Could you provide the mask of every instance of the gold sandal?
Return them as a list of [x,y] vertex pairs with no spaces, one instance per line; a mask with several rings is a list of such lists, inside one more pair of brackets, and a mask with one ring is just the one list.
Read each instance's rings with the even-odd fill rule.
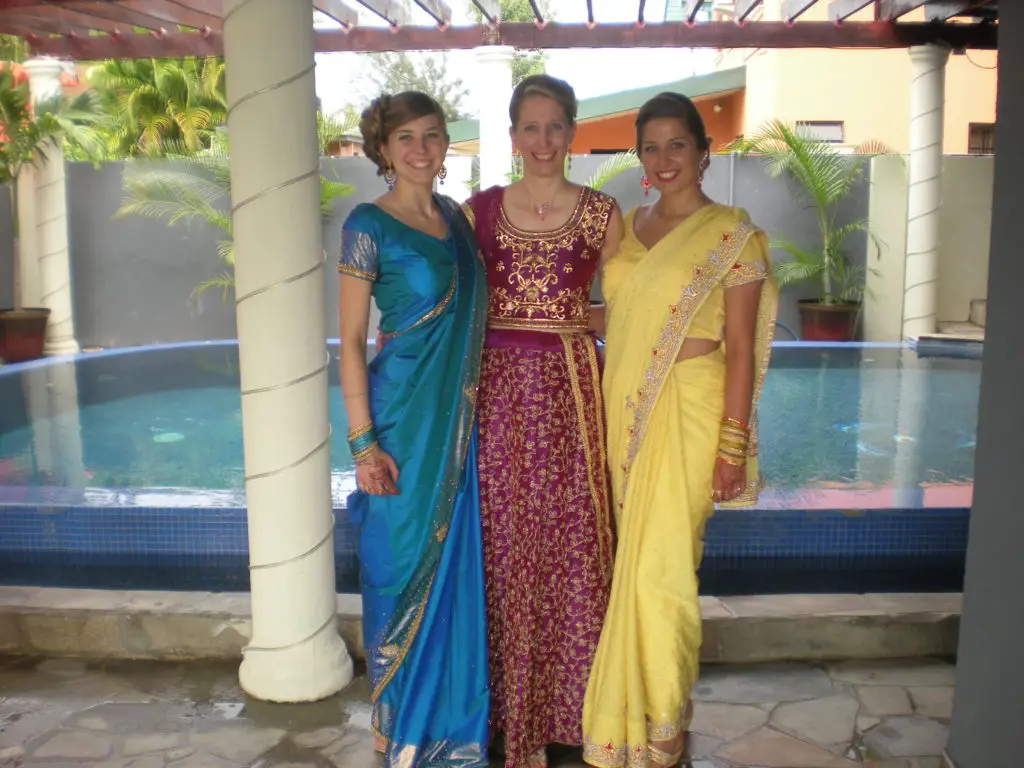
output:
[[545,747],[542,747],[527,757],[526,762],[527,768],[548,768],[547,752]]

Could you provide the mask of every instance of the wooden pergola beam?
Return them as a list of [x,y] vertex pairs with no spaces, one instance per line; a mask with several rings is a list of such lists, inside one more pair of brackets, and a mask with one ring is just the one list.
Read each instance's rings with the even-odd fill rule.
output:
[[409,16],[405,6],[396,0],[357,0],[357,2],[372,12],[392,26],[395,27],[407,24],[409,20]]
[[926,4],[929,0],[878,0],[879,4],[879,16],[882,20],[895,21],[907,14]]
[[[541,28],[531,23],[500,23],[492,32],[486,27],[402,27],[397,29],[357,27],[350,30],[315,30],[317,52],[377,52],[409,50],[468,50],[486,43],[508,45],[520,49],[705,47],[717,48],[903,48],[941,41],[955,49],[995,49],[998,37],[998,25],[865,22],[849,22],[839,26],[829,22],[752,22],[743,26],[727,21],[688,26],[683,24],[656,24],[639,27],[633,24],[598,25],[592,28],[585,24],[567,25],[550,24]],[[115,38],[106,36],[72,37],[38,37],[29,41],[33,52],[81,60],[119,58],[222,55],[221,33],[170,32],[160,35],[128,34]],[[0,13],[0,33],[10,31]]]
[[948,0],[940,2],[930,2],[925,5],[925,12],[926,20],[943,22],[960,15],[967,15],[974,11],[983,10],[989,3],[985,0]]
[[744,23],[753,12],[761,4],[762,0],[738,0],[735,4],[735,16],[734,18],[737,23]]
[[873,4],[876,0],[832,0],[828,6],[829,18],[833,21],[840,22],[844,21],[865,8]]
[[781,16],[785,22],[792,23],[810,8],[816,4],[819,0],[784,0],[781,10]]
[[358,23],[358,14],[339,0],[313,0],[313,5],[315,9],[345,27],[351,27]]
[[418,6],[432,17],[436,23],[442,25],[450,23],[452,18],[451,9],[445,0],[413,0]]
[[705,1],[706,0],[687,0],[684,13],[687,22],[693,24],[699,12]]
[[152,17],[170,26],[180,25],[197,29],[210,28],[220,28],[222,13],[220,0],[208,4],[208,9],[204,9],[180,0],[118,0],[115,5],[131,10],[137,13]]
[[500,17],[500,7],[497,0],[472,0],[473,3],[481,13],[487,22],[493,24],[498,22]]

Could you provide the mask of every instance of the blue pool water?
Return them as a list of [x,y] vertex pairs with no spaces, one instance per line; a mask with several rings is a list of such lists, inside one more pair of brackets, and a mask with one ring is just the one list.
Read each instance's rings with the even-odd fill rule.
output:
[[[0,583],[33,578],[66,582],[70,576],[45,576],[61,564],[83,569],[112,567],[167,557],[171,581],[180,582],[183,569],[208,587],[237,587],[244,579],[245,542],[242,444],[237,350],[232,342],[84,354],[72,362],[48,362],[0,368],[0,561]],[[743,575],[758,559],[773,558],[777,574],[783,561],[831,557],[943,559],[945,571],[959,567],[972,489],[980,362],[974,359],[921,356],[899,345],[848,345],[825,347],[782,343],[775,348],[760,411],[761,465],[768,489],[758,509],[721,512],[709,527],[705,584],[715,570]],[[341,399],[337,390],[336,347],[331,348],[332,487],[338,509],[355,484]],[[354,555],[342,511],[339,517],[339,587],[353,589]],[[223,576],[231,559],[242,559],[234,577]],[[947,588],[949,576],[934,582],[932,588]]]

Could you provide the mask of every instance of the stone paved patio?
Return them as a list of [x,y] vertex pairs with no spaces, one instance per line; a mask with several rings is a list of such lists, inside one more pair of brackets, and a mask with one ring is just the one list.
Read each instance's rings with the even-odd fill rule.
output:
[[[37,660],[0,657],[0,766],[15,768],[165,768],[303,768],[371,768],[378,765],[369,734],[368,686],[363,676],[340,695],[316,704],[280,706],[248,700],[238,687],[236,663],[88,662],[69,659]],[[690,742],[691,768],[940,768],[953,692],[954,667],[942,661],[846,662],[827,666],[796,663],[706,667],[694,694],[697,704]],[[565,750],[553,753],[553,765],[568,768],[583,766],[577,753]]]

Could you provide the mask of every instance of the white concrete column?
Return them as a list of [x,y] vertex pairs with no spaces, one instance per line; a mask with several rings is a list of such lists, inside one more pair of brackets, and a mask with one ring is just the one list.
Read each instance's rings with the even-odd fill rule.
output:
[[[324,259],[319,204],[319,156],[316,138],[313,29],[309,3],[274,0],[225,0],[224,5],[224,43],[227,78],[235,268],[252,605],[252,638],[239,671],[242,688],[256,698],[280,702],[314,701],[329,696],[347,685],[354,675],[351,660],[337,632],[332,508],[330,474]],[[269,115],[290,115],[287,123],[267,119]]]
[[911,48],[912,77],[910,100],[910,141],[907,243],[902,334],[905,339],[935,332],[939,236],[939,212],[941,201],[944,119],[945,69],[949,54],[948,47],[930,44]]
[[476,101],[479,106],[480,188],[485,189],[491,186],[507,184],[511,165],[512,149],[509,134],[509,104],[512,93],[512,78],[511,63],[515,49],[508,46],[483,46],[474,50],[479,64],[477,75]]
[[[49,355],[71,354],[79,351],[74,329],[72,287],[68,243],[67,201],[64,163],[60,139],[49,142],[46,161],[38,163],[34,173],[35,197],[35,247],[37,251],[38,305],[50,309],[44,352]],[[52,57],[38,57],[26,61],[23,66],[28,76],[33,107],[60,97],[61,93],[60,76],[64,68],[60,60]]]
[[40,307],[39,256],[37,229],[35,168],[26,165],[20,172],[17,185],[18,201],[18,254],[20,269],[20,283],[23,307]]
[[452,198],[457,202],[461,203],[468,199],[472,192],[471,185],[473,155],[457,155],[449,154],[445,160],[447,174],[443,185],[438,186],[437,191]]

